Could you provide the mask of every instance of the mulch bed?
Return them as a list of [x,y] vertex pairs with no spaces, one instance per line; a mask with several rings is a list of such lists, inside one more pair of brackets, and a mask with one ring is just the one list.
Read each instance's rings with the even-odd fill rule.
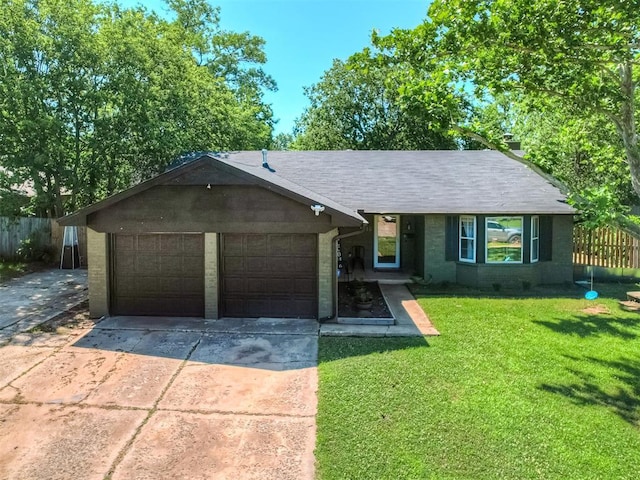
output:
[[365,282],[366,287],[373,297],[372,303],[372,307],[370,311],[361,311],[356,308],[356,300],[354,295],[352,282],[339,282],[338,289],[338,313],[339,317],[348,318],[364,317],[371,318],[393,318],[381,292],[377,282]]

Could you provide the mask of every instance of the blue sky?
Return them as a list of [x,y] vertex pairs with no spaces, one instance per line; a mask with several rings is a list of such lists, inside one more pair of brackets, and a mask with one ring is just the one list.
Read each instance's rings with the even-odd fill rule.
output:
[[[385,34],[395,27],[414,28],[425,18],[428,0],[210,0],[211,4],[221,6],[221,27],[226,30],[246,31],[264,38],[266,42],[265,49],[268,61],[264,68],[277,82],[279,91],[266,94],[266,101],[272,105],[275,118],[279,120],[275,131],[290,133],[295,120],[308,104],[302,88],[314,84],[330,66],[334,58],[343,59],[369,45],[371,32],[374,28]],[[119,0],[122,5],[141,4],[161,14],[165,7],[162,0]]]

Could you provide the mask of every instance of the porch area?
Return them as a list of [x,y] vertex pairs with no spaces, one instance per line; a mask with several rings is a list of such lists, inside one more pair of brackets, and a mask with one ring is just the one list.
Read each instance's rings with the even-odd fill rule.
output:
[[381,284],[404,284],[412,282],[412,274],[398,270],[378,270],[367,268],[358,267],[351,269],[342,269],[338,278],[338,282],[347,282],[355,280],[360,280],[366,282],[377,282]]

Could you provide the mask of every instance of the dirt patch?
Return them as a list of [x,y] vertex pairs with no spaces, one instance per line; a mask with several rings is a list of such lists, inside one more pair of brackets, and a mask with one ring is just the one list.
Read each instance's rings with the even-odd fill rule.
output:
[[371,318],[393,318],[379,287],[377,282],[363,282],[372,298],[372,305],[371,310],[359,310],[356,306],[356,299],[354,282],[340,282],[338,286],[338,304],[339,302],[338,313],[339,317],[348,318],[364,317]]
[[30,332],[48,332],[53,333],[63,330],[86,329],[90,329],[96,324],[96,320],[91,319],[89,316],[88,300],[87,300],[49,320],[33,328]]
[[598,305],[590,306],[580,311],[583,313],[585,313],[590,315],[594,315],[609,314],[611,313],[609,309],[605,305],[599,304]]

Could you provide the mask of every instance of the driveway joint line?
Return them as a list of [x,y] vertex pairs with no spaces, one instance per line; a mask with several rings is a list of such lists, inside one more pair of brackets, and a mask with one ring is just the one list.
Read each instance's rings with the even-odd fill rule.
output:
[[271,418],[275,417],[288,418],[315,418],[316,414],[297,414],[275,413],[260,413],[236,411],[220,410],[191,409],[169,408],[165,408],[159,407],[156,411],[186,413],[191,414],[214,415],[232,415],[236,416],[259,417]]
[[82,409],[91,409],[93,408],[103,410],[139,411],[148,411],[151,409],[144,407],[113,405],[91,404],[71,402],[46,402],[30,400],[0,400],[0,405],[21,405],[44,406],[57,406],[66,408],[69,407],[76,407]]
[[51,354],[47,355],[27,369],[1,387],[0,386],[0,391],[1,391],[10,386],[15,389],[19,391],[21,390],[12,385],[14,382],[24,376],[47,360],[53,356],[61,351],[67,345],[61,345],[57,347],[38,347],[41,348],[52,348]]
[[136,429],[131,437],[125,444],[119,453],[104,477],[104,480],[111,480],[111,479],[117,468],[122,462],[127,454],[130,450],[141,431],[158,409],[158,405],[164,397],[166,393],[189,360],[189,359],[201,342],[203,335],[200,336],[176,370],[154,403],[151,409],[149,409],[147,415]]

